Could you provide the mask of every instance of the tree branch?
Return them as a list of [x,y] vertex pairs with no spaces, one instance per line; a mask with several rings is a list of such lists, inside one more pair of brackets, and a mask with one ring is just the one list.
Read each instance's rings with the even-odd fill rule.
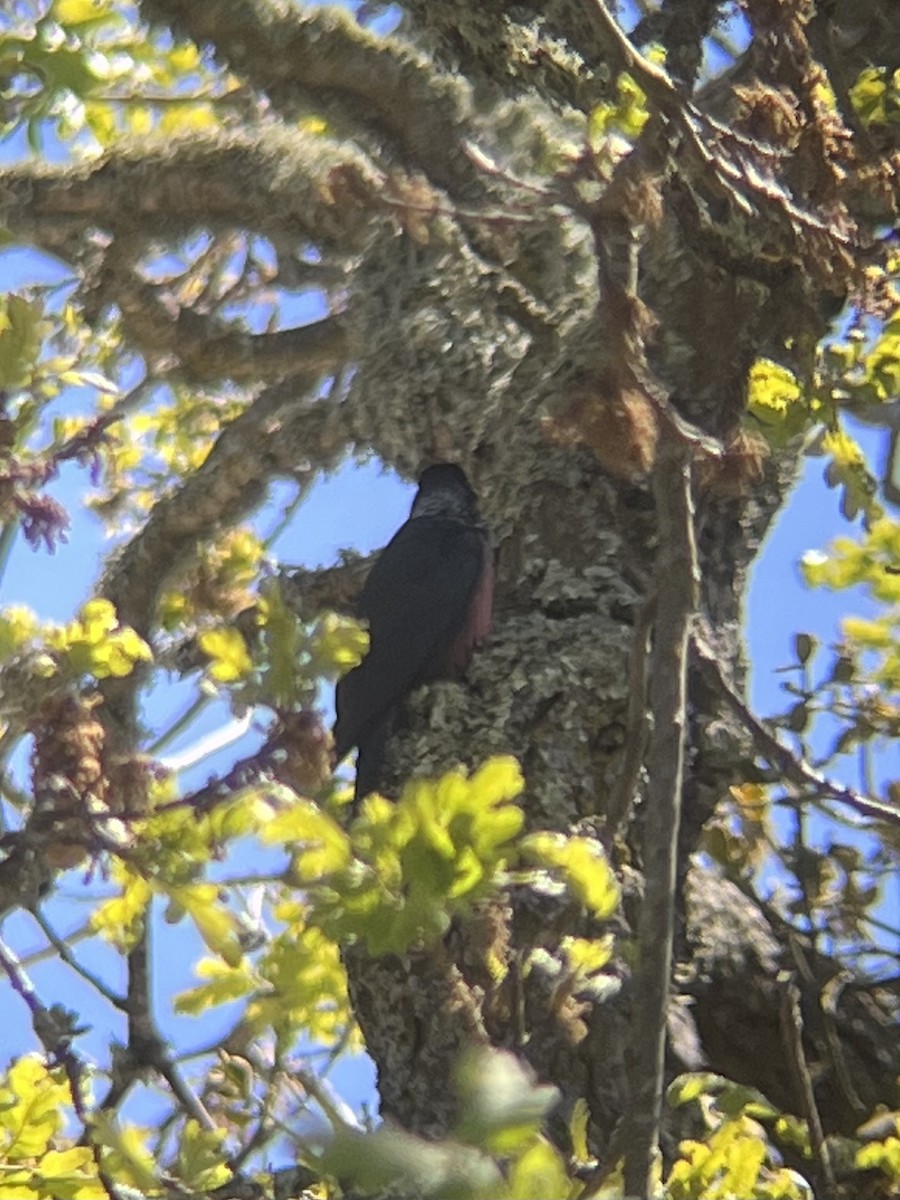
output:
[[[302,487],[309,487],[320,470],[333,468],[346,450],[348,435],[342,424],[346,418],[342,408],[301,399],[314,384],[314,376],[289,378],[265,390],[250,407],[223,429],[206,461],[177,490],[157,503],[141,530],[115,559],[102,585],[101,594],[114,603],[120,620],[148,637],[159,597],[168,580],[193,553],[198,542],[210,539],[216,531],[236,522],[262,500],[270,480],[280,474],[297,476],[302,470]],[[101,711],[104,721],[111,720],[129,748],[135,733],[134,697],[144,675],[137,669],[124,678],[104,680],[102,687],[105,702]]]
[[667,50],[666,61],[669,69],[678,80],[689,86],[694,83],[702,62],[704,41],[718,22],[722,5],[721,0],[663,0],[661,7],[645,14],[632,33],[632,40],[641,46],[653,41],[661,43]]
[[167,304],[160,294],[161,289],[130,276],[127,280],[118,274],[108,290],[113,294],[122,314],[122,319],[131,342],[144,356],[175,355],[180,360],[182,374],[190,381],[208,384],[227,379],[236,383],[271,383],[285,375],[308,371],[318,374],[333,371],[346,360],[349,350],[346,328],[340,317],[331,316],[306,326],[270,333],[254,335],[210,314],[201,314],[188,307]]
[[310,620],[325,609],[352,615],[366,578],[378,554],[363,556],[353,554],[345,554],[341,562],[333,567],[312,569],[283,567],[279,575],[286,602],[302,620]]
[[261,748],[253,754],[237,761],[226,774],[209,779],[206,785],[177,800],[160,805],[155,811],[159,813],[186,808],[199,815],[213,811],[219,804],[227,802],[241,789],[275,783],[290,788],[299,795],[315,794],[324,787],[331,773],[331,739],[322,726],[318,713],[305,709],[298,712],[284,713]]
[[135,236],[142,244],[162,236],[168,240],[203,227],[221,232],[243,227],[273,238],[305,239],[346,254],[361,249],[370,223],[371,209],[364,194],[343,184],[345,172],[377,189],[382,181],[364,156],[321,136],[315,137],[272,121],[250,133],[240,132],[193,134],[188,138],[123,140],[101,157],[71,166],[44,166],[26,162],[0,170],[0,220],[14,234],[58,250],[97,228],[116,235]]
[[[357,602],[366,578],[377,557],[377,552],[366,556],[344,551],[341,561],[336,566],[319,568],[300,568],[281,565],[277,572],[281,591],[286,604],[301,622],[311,622],[326,610],[350,616],[357,616]],[[201,669],[209,659],[201,649],[196,635],[192,635],[167,647],[159,659],[159,664],[182,675]],[[233,621],[234,628],[250,641],[257,635],[259,628],[257,605],[250,605],[237,614]],[[186,714],[188,721],[194,719],[193,704]],[[165,744],[169,743],[171,730],[165,734]],[[156,746],[150,750],[154,755],[162,747]]]
[[470,110],[468,87],[460,78],[437,72],[431,60],[397,40],[375,36],[360,27],[350,15],[333,7],[310,11],[285,10],[266,0],[251,0],[236,6],[228,0],[141,0],[140,9],[149,20],[159,20],[201,45],[210,43],[228,67],[268,95],[275,107],[290,120],[310,107],[356,134],[366,127],[391,140],[406,160],[451,194],[471,199],[484,194],[484,183],[462,149]]
[[652,596],[640,609],[635,620],[629,663],[629,683],[624,752],[618,778],[607,809],[607,820],[610,836],[615,839],[629,815],[636,793],[647,744],[647,737],[650,726],[647,698],[649,639],[657,611],[656,599]]
[[850,264],[849,255],[858,251],[859,231],[842,208],[834,204],[817,213],[807,199],[805,204],[797,203],[782,177],[777,179],[770,165],[779,155],[764,143],[747,136],[705,114],[681,94],[666,69],[642,56],[617,24],[604,0],[588,0],[588,10],[622,67],[636,79],[660,113],[668,119],[681,135],[686,150],[713,190],[724,193],[744,218],[766,219],[771,235],[785,256],[800,249],[809,268],[821,267],[827,279],[836,267],[845,275]]
[[790,972],[781,971],[778,978],[781,991],[779,1012],[783,1044],[797,1099],[808,1125],[812,1152],[825,1199],[834,1195],[835,1180],[821,1119],[816,1102],[812,1080],[803,1047],[803,1020],[800,1003],[800,991]]
[[301,398],[314,382],[308,377],[288,378],[265,390],[247,409],[224,428],[201,468],[190,476],[179,489],[156,504],[142,529],[116,558],[104,582],[103,594],[113,601],[122,620],[147,634],[151,626],[154,608],[164,584],[193,551],[198,541],[212,537],[215,531],[235,522],[261,500],[268,482],[279,473],[296,474],[306,458],[308,476],[334,466],[347,446],[336,411]]
[[680,820],[686,710],[686,684],[689,629],[696,609],[698,576],[691,493],[690,455],[687,445],[670,436],[663,441],[654,475],[658,546],[656,566],[657,615],[650,679],[650,704],[653,722],[648,755],[648,790],[643,826],[643,864],[645,884],[638,929],[639,958],[633,979],[632,1055],[633,1077],[628,1106],[625,1140],[625,1192],[631,1196],[649,1198],[653,1193],[653,1168],[658,1146],[662,1103],[665,1039],[673,946],[678,832]]
[[490,10],[466,0],[445,0],[438,4],[425,0],[404,0],[403,9],[412,27],[449,67],[482,85],[486,82],[505,96],[539,96],[553,106],[561,104],[586,113],[609,94],[609,79],[605,67],[605,45],[589,18],[585,17],[583,4],[573,5],[567,0],[528,0]]
[[196,1121],[201,1128],[215,1130],[216,1124],[204,1105],[187,1084],[167,1050],[153,1020],[149,959],[151,938],[149,924],[151,916],[149,909],[145,915],[145,927],[139,940],[128,956],[128,1036],[126,1072],[132,1081],[150,1068],[163,1078],[186,1115]]
[[108,986],[102,979],[79,962],[66,940],[59,937],[39,909],[33,909],[31,915],[61,960],[89,984],[106,1000],[117,1009],[124,1012],[126,1008],[125,998]]
[[754,739],[758,753],[796,787],[811,791],[813,799],[830,799],[848,805],[864,816],[900,827],[900,809],[864,795],[827,778],[781,743],[757,718],[724,677],[719,661],[705,638],[699,632],[692,636],[692,646],[699,665],[705,677],[745,726]]
[[[80,1031],[74,1025],[75,1014],[56,1004],[48,1009],[41,1001],[30,978],[23,969],[15,953],[0,940],[0,965],[14,992],[20,996],[31,1014],[32,1026],[52,1065],[59,1064],[65,1072],[74,1110],[86,1131],[91,1119],[86,1104],[85,1077],[85,1065],[72,1049],[71,1041]],[[100,1146],[90,1142],[99,1179],[109,1200],[120,1200],[121,1194],[102,1164]]]

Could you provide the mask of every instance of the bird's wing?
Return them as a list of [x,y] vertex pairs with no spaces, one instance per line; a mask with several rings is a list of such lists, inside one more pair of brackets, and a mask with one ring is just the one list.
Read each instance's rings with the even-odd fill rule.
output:
[[433,668],[435,658],[447,649],[465,621],[485,563],[485,540],[479,531],[448,519],[420,517],[407,522],[387,545],[369,575],[360,600],[359,613],[369,621],[370,649],[362,663],[339,682],[336,693],[337,722],[334,729],[336,758],[341,759],[374,725]]

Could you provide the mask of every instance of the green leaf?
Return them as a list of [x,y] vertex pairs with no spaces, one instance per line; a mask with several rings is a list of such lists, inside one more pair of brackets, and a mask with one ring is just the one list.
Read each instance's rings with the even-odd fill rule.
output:
[[358,665],[369,649],[369,636],[365,626],[350,618],[331,613],[324,616],[318,621],[311,640],[312,669],[315,674],[330,678],[337,678]]
[[886,67],[869,67],[862,71],[855,82],[848,90],[849,98],[857,114],[865,125],[900,123],[900,69],[895,70],[890,76]]
[[0,1159],[16,1162],[39,1157],[48,1150],[51,1140],[61,1129],[63,1121],[62,1107],[71,1105],[71,1097],[67,1082],[61,1081],[59,1072],[50,1073],[37,1057],[27,1056],[13,1062],[0,1086]]
[[37,618],[31,610],[24,606],[10,606],[0,610],[0,662],[12,657],[21,651],[32,642],[39,629]]
[[347,992],[347,980],[337,943],[312,923],[306,907],[294,899],[277,906],[276,917],[287,926],[267,947],[256,968],[260,983],[257,993],[248,1006],[246,1019],[253,1028],[273,1028],[280,1040],[289,1041],[301,1036],[329,1046],[346,1037],[353,1024]]
[[436,779],[411,779],[395,804],[377,795],[367,797],[349,831],[349,842],[333,821],[306,804],[277,822],[276,832],[299,837],[302,847],[295,862],[298,876],[308,887],[311,920],[336,939],[365,938],[372,953],[401,952],[416,943],[426,944],[445,932],[451,917],[495,890],[525,819],[519,807],[511,802],[523,786],[520,769],[513,758],[492,758],[469,778],[461,768]]
[[669,1086],[666,1093],[666,1098],[669,1105],[674,1108],[690,1103],[707,1094],[715,1094],[727,1083],[723,1076],[707,1072],[701,1073],[686,1073],[678,1076]]
[[111,0],[54,0],[50,12],[53,19],[65,26],[79,26],[92,23],[105,17],[113,8]]
[[231,967],[220,959],[202,959],[194,968],[195,974],[208,981],[175,997],[174,1012],[187,1015],[198,1015],[214,1007],[241,999],[252,993],[259,984],[259,978],[247,960],[243,959],[237,967]]
[[817,640],[814,636],[804,632],[800,632],[794,635],[794,650],[795,656],[800,663],[804,665],[808,663],[815,653],[818,645]]
[[351,859],[351,843],[346,833],[336,821],[312,801],[299,797],[296,802],[273,817],[262,827],[261,838],[265,844],[281,844],[294,849],[293,873],[300,883],[312,883],[349,866]]
[[462,1114],[455,1133],[460,1140],[505,1155],[522,1148],[538,1131],[543,1120],[559,1098],[557,1088],[547,1085],[537,1085],[530,1071],[516,1056],[506,1052],[479,1049],[471,1052],[463,1057],[458,1070],[457,1080],[460,1100],[459,1109]]
[[614,915],[620,900],[620,889],[614,873],[601,847],[591,839],[546,832],[539,832],[524,839],[523,850],[530,859],[562,876],[568,888],[597,918],[606,919]]
[[361,1133],[348,1127],[339,1128],[323,1158],[323,1167],[334,1177],[353,1179],[356,1190],[368,1194],[392,1194],[395,1190],[440,1200],[481,1200],[502,1196],[502,1176],[498,1167],[487,1155],[453,1142],[432,1142],[387,1125],[369,1133]]
[[253,666],[243,635],[235,628],[223,628],[203,632],[198,639],[201,650],[211,659],[209,674],[216,681],[222,683],[232,683],[247,677]]
[[900,311],[885,324],[879,336],[864,362],[866,381],[870,383],[878,400],[883,403],[894,400],[900,393]]
[[158,886],[191,918],[209,949],[218,954],[230,967],[237,967],[241,962],[243,951],[239,937],[240,927],[235,915],[225,906],[220,889],[213,883],[198,883],[176,886],[159,882]]
[[32,380],[42,344],[45,327],[42,302],[38,300],[29,300],[20,295],[11,294],[0,298],[0,389],[14,391],[26,387]]
[[114,880],[122,885],[120,894],[102,902],[93,911],[90,918],[91,929],[125,952],[133,947],[143,932],[145,917],[152,894],[151,886],[144,878],[125,867],[120,861],[113,859],[110,870]]
[[[599,103],[590,111],[588,119],[588,134],[590,143],[595,152],[601,149],[600,143],[612,134],[617,134],[634,141],[640,134],[651,116],[646,94],[630,73],[622,72],[615,78],[616,101]],[[648,48],[647,57],[651,62],[660,65],[665,62],[665,49],[657,44]]]
[[93,1115],[92,1126],[93,1140],[104,1148],[103,1163],[106,1170],[119,1184],[129,1184],[142,1192],[156,1194],[159,1188],[155,1158],[147,1144],[151,1135],[150,1131],[130,1124],[121,1127],[113,1118],[98,1110]]
[[808,404],[796,377],[791,371],[769,359],[760,358],[751,366],[748,381],[748,410],[756,419],[769,441],[776,446],[783,446],[809,427],[816,406]]
[[[63,1151],[50,1150],[32,1167],[31,1174],[33,1181],[35,1200],[42,1196],[52,1196],[54,1200],[98,1200],[104,1194],[91,1147],[72,1147]],[[6,1195],[12,1195],[11,1189]]]
[[224,1128],[202,1129],[196,1120],[190,1119],[185,1123],[179,1147],[176,1172],[181,1182],[195,1192],[207,1192],[224,1185],[231,1179],[233,1172],[227,1164],[228,1151],[224,1144],[228,1133]]
[[900,1137],[893,1137],[863,1146],[856,1152],[855,1165],[862,1170],[878,1170],[885,1174],[894,1184],[900,1184]]
[[152,661],[152,652],[146,642],[131,628],[118,623],[115,607],[107,599],[97,598],[85,603],[79,611],[78,617],[68,625],[48,632],[47,644],[60,655],[61,664],[75,676],[89,674],[98,679],[128,676],[138,663]]
[[825,471],[825,481],[829,487],[842,489],[841,504],[842,514],[849,520],[854,520],[861,512],[870,520],[877,519],[883,511],[876,499],[877,484],[868,468],[865,457],[858,443],[843,430],[837,429],[826,432],[821,441],[822,450],[831,457]]
[[563,1200],[583,1194],[583,1184],[568,1175],[561,1154],[543,1137],[536,1137],[514,1161],[508,1171],[507,1183],[502,1193],[504,1200],[547,1200],[551,1197]]
[[291,709],[299,698],[297,674],[301,647],[304,640],[303,628],[295,614],[285,603],[280,584],[276,581],[267,584],[257,606],[265,650],[266,666],[264,678],[267,691],[271,698],[271,702],[276,708]]

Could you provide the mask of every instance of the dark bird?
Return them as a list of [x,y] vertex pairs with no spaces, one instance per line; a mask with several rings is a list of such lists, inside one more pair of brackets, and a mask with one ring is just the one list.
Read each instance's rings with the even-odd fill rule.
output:
[[379,788],[386,743],[391,734],[399,704],[414,688],[433,679],[461,677],[476,647],[490,634],[494,585],[494,562],[488,532],[479,512],[475,494],[461,468],[445,462],[428,467],[421,476],[409,517],[381,553],[366,580],[356,611],[369,622],[370,648],[362,662],[339,681],[336,690],[335,757],[337,762],[358,746],[356,801]]

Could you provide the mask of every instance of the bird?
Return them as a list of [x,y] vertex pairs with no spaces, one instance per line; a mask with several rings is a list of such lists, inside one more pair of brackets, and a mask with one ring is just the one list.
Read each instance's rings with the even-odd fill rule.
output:
[[489,533],[479,511],[477,498],[464,471],[457,464],[438,462],[423,470],[408,518],[381,552],[366,580],[357,607],[357,615],[368,623],[370,648],[360,663],[338,681],[335,697],[337,719],[333,728],[335,764],[340,762],[355,746],[358,750],[354,805],[379,787],[387,742],[392,733],[401,703],[411,691],[430,680],[461,677],[475,650],[491,632],[495,568]]

